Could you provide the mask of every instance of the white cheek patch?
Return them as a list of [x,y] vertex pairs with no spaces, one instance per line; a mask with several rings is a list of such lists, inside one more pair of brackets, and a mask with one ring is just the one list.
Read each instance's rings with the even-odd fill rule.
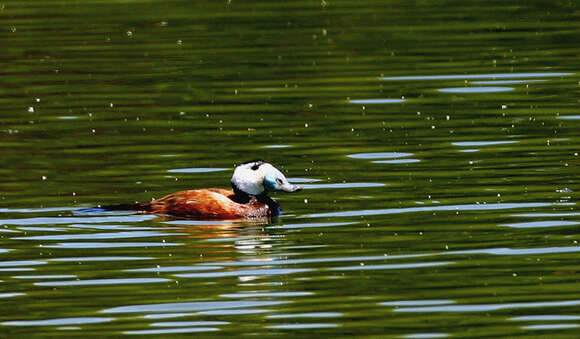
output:
[[242,191],[249,194],[254,195],[258,195],[264,192],[264,188],[263,184],[264,176],[261,166],[256,170],[251,170],[251,164],[247,165],[240,166],[236,168],[232,177],[232,184]]

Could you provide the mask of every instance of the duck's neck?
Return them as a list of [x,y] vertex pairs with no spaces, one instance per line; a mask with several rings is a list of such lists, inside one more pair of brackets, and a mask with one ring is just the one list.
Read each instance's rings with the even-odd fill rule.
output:
[[282,212],[279,204],[274,200],[268,196],[264,193],[260,194],[261,195],[256,196],[257,200],[265,204],[269,207],[269,209],[271,216],[277,216],[281,214],[282,214]]
[[241,204],[249,203],[254,197],[258,201],[265,204],[269,207],[270,215],[275,216],[280,215],[282,212],[278,203],[263,192],[258,195],[251,195],[238,189],[237,187],[233,187],[234,191],[234,197],[231,199],[234,201]]

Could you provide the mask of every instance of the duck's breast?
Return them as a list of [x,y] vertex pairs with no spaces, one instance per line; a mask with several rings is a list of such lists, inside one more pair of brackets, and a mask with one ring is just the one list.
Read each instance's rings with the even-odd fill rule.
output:
[[268,205],[255,201],[245,204],[239,204],[232,200],[234,193],[229,190],[212,188],[210,189],[190,190],[177,192],[151,202],[148,205],[147,211],[152,213],[201,218],[230,219],[253,217],[261,217],[269,215],[269,210]]

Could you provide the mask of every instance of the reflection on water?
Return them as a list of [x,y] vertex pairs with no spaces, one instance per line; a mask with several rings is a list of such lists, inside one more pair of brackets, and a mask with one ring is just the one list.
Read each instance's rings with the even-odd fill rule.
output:
[[[577,337],[580,320],[579,266],[578,157],[580,143],[578,102],[579,64],[577,12],[571,2],[517,2],[485,4],[455,0],[444,3],[352,0],[272,2],[240,1],[119,1],[51,2],[33,0],[0,4],[3,21],[2,85],[0,89],[0,263],[1,333],[3,337],[47,336],[110,337],[145,335],[153,337],[195,333],[200,336],[263,337],[267,336],[413,338]],[[91,206],[147,201],[176,191],[206,187],[229,188],[230,171],[236,163],[259,158],[275,163],[305,189],[292,195],[272,194],[286,212],[277,218],[220,221],[190,220],[126,212],[106,212]]]
[[24,321],[8,321],[0,323],[6,326],[44,326],[67,325],[74,325],[89,324],[110,322],[114,320],[114,318],[100,317],[84,317],[82,318],[71,318],[49,319],[42,320]]
[[501,80],[479,81],[472,81],[469,83],[476,85],[508,85],[521,84],[525,84],[539,82],[544,82],[548,80],[534,79],[527,79],[525,80]]
[[426,306],[420,307],[399,307],[393,310],[395,312],[411,312],[416,313],[439,312],[487,312],[508,309],[546,308],[553,307],[563,307],[580,305],[580,300],[567,300],[565,301],[550,301],[542,302],[520,303],[487,304],[449,305]]
[[347,101],[350,103],[357,104],[383,104],[398,103],[402,103],[406,101],[405,99],[359,99],[355,100],[351,100]]
[[486,93],[503,92],[512,91],[516,89],[512,87],[457,87],[455,88],[444,88],[438,89],[439,92],[448,93]]
[[505,141],[480,141],[460,142],[454,142],[451,144],[455,146],[466,147],[470,147],[485,146],[496,145],[511,144],[516,143],[519,141],[512,140],[509,140]]
[[408,157],[413,155],[412,153],[408,153],[388,152],[380,152],[378,153],[366,153],[352,154],[348,155],[349,158],[360,159],[386,159],[399,158]]
[[469,74],[447,75],[435,75],[413,76],[386,77],[382,77],[381,80],[392,80],[396,81],[407,80],[452,80],[475,79],[495,79],[518,78],[531,78],[554,77],[561,77],[574,75],[574,73],[558,72],[548,72],[546,73],[501,73],[479,74]]

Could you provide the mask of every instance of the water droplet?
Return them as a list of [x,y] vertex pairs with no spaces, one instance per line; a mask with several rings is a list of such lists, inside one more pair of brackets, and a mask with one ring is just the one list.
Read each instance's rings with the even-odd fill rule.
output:
[[35,111],[34,107],[30,106],[28,109],[29,114],[30,113],[33,113]]

